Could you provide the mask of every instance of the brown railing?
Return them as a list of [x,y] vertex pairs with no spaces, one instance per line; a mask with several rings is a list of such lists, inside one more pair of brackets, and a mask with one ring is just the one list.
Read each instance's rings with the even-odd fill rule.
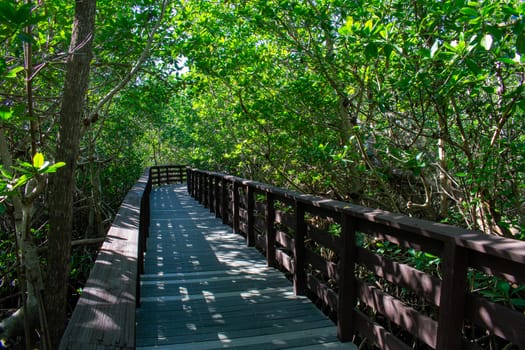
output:
[[153,185],[160,185],[170,183],[180,183],[185,182],[186,166],[162,166],[149,168],[127,194],[102,245],[85,287],[72,315],[60,345],[60,349],[135,349],[135,311],[140,299],[140,275],[143,271],[143,260],[150,223],[150,207],[149,196]]
[[162,166],[156,166],[150,168],[150,178],[152,182],[152,185],[156,185],[171,184],[182,183],[186,181],[186,166],[182,165],[166,165]]
[[[298,294],[309,294],[321,302],[323,308],[337,319],[338,335],[342,341],[351,340],[355,336],[366,339],[381,349],[400,349],[427,348],[443,350],[497,348],[498,344],[515,344],[505,349],[525,348],[525,317],[519,292],[525,283],[525,242],[486,235],[480,232],[412,218],[406,216],[285,190],[261,183],[227,175],[188,168],[187,183],[190,194],[247,239],[247,244],[258,248],[266,254],[268,265],[281,268],[292,276],[295,289]],[[502,290],[502,296],[491,296],[481,283],[499,284]]]

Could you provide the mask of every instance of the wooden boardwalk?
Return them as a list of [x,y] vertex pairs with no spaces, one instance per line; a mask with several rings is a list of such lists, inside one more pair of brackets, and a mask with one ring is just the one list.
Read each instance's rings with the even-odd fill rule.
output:
[[240,349],[357,349],[354,345],[337,341],[335,324],[321,313],[307,298],[294,295],[291,283],[279,270],[267,267],[265,259],[256,249],[247,247],[243,237],[239,236],[187,194],[185,185],[169,185],[156,188],[151,192],[151,217],[150,234],[145,261],[145,272],[141,279],[141,307],[137,309],[136,340],[137,349],[186,349],[190,350],[231,348]]

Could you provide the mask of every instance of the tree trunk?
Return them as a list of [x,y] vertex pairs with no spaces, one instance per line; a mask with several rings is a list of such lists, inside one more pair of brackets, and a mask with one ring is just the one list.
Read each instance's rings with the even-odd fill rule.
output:
[[57,141],[56,160],[65,162],[66,166],[58,171],[53,177],[49,191],[50,229],[49,234],[48,267],[46,290],[46,305],[53,347],[57,348],[66,325],[66,317],[67,295],[70,267],[70,257],[73,208],[74,177],[76,162],[78,157],[81,126],[85,98],[89,80],[90,64],[92,57],[92,41],[94,36],[95,24],[96,0],[77,0],[76,5],[63,94],[59,122],[59,133]]

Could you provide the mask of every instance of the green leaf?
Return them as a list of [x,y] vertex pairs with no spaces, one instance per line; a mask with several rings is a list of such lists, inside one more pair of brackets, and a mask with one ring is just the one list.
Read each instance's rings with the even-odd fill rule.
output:
[[2,1],[4,2],[0,2],[0,20],[5,21],[11,20],[15,15],[15,8],[13,3],[8,1]]
[[339,33],[346,36],[351,35],[353,32],[353,24],[354,22],[352,17],[348,17],[344,26],[343,26],[339,29]]
[[34,43],[35,41],[33,37],[23,32],[21,32],[17,34],[17,36],[22,42],[29,43]]
[[505,57],[499,57],[501,58],[497,58],[496,60],[503,63],[511,65],[515,65],[517,64],[513,59]]
[[507,14],[510,15],[514,16],[518,16],[519,14],[519,12],[515,9],[510,6],[506,5],[502,6],[502,11]]
[[430,58],[433,58],[439,47],[439,40],[436,39],[436,40],[432,46],[430,52]]
[[474,9],[469,7],[465,7],[460,10],[461,15],[462,14],[471,17],[475,18],[479,16],[478,12]]
[[508,282],[504,281],[499,281],[497,284],[497,289],[504,292],[504,293],[508,293],[510,289],[510,286]]
[[1,110],[0,108],[0,119],[4,121],[7,121],[12,118],[13,112],[12,110]]
[[13,190],[26,184],[32,177],[32,176],[25,174],[18,178],[18,179],[13,188]]
[[3,76],[5,71],[7,71],[7,64],[5,59],[0,57],[0,77]]
[[38,168],[38,173],[43,174],[43,173],[47,173],[51,163],[48,161],[46,161],[41,165],[42,166]]
[[57,170],[58,169],[66,165],[66,163],[64,162],[58,162],[52,165],[47,169],[46,173],[55,173]]
[[365,56],[369,59],[373,59],[378,57],[378,48],[376,44],[374,43],[369,43],[365,48]]
[[19,72],[24,70],[24,68],[22,67],[16,67],[10,70],[9,70],[5,76],[5,78],[16,78],[16,76]]
[[[19,162],[19,164],[22,168],[18,168],[18,169],[23,171],[23,172],[29,170],[33,170],[34,168],[32,164],[27,162]],[[24,168],[26,169],[24,170],[23,168]],[[14,166],[13,168],[15,168]]]
[[482,69],[479,66],[474,60],[470,59],[466,59],[465,62],[466,64],[470,70],[472,72],[477,75],[482,73]]
[[516,48],[519,54],[524,55],[525,53],[525,33],[521,33],[521,34],[517,36],[516,43]]
[[385,55],[385,57],[389,58],[394,50],[394,47],[392,45],[388,44],[387,44],[383,47],[383,51]]
[[1,174],[5,179],[12,180],[13,176],[8,171],[4,169],[4,167],[0,165],[0,172]]
[[488,51],[491,49],[493,43],[493,39],[492,35],[488,34],[485,34],[481,40],[481,42],[480,43],[483,48]]
[[44,164],[45,158],[44,160],[44,155],[41,153],[36,153],[33,158],[33,167],[40,169]]
[[521,307],[525,307],[525,299],[513,298],[511,299],[510,300],[511,304],[515,306]]

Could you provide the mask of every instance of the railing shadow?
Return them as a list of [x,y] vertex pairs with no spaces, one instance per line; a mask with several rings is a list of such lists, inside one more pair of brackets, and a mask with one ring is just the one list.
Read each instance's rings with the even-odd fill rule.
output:
[[[266,255],[269,266],[275,266],[292,275],[296,293],[312,295],[337,320],[339,337],[343,342],[357,336],[368,339],[372,344],[382,349],[409,349],[406,339],[425,348],[448,350],[493,348],[489,341],[482,348],[480,340],[492,339],[506,348],[525,348],[525,326],[524,299],[512,300],[510,294],[525,288],[525,242],[489,235],[479,232],[413,218],[402,215],[295,192],[224,174],[188,168],[188,190],[192,196],[245,237],[248,245],[254,245]],[[500,284],[507,294],[491,298],[486,292],[484,296],[472,287],[479,275],[485,281]],[[409,255],[419,258],[416,265],[406,260]],[[403,294],[419,302],[407,302]],[[429,264],[436,266],[432,272]]]

